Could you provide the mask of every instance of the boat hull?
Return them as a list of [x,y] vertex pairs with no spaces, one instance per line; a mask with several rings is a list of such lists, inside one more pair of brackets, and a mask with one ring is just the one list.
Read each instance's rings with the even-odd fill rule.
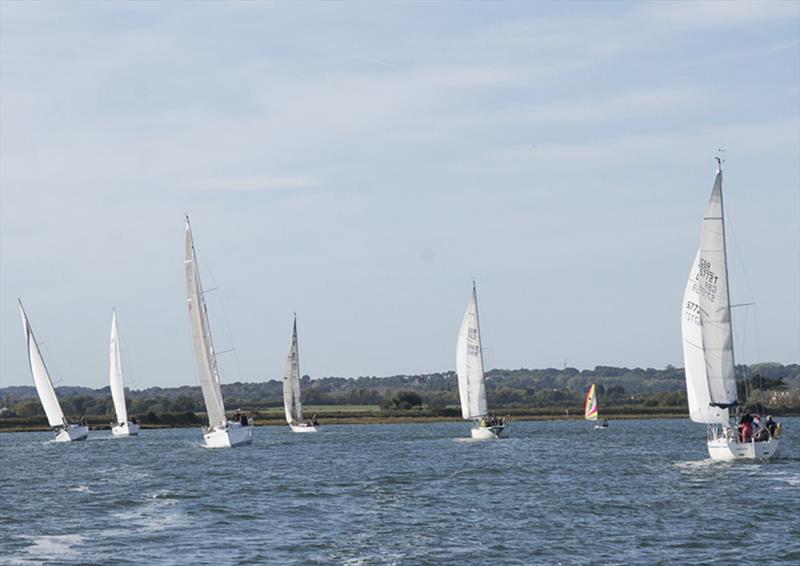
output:
[[290,423],[289,425],[292,432],[299,433],[310,433],[319,432],[316,426],[305,424],[294,424]]
[[66,427],[58,430],[54,439],[57,442],[64,442],[81,441],[86,439],[89,431],[88,426],[73,424],[71,424]]
[[484,427],[473,427],[471,430],[471,437],[474,439],[484,439],[486,440],[504,438],[508,437],[508,425],[496,425],[498,426]]
[[780,438],[773,437],[768,440],[757,442],[753,441],[745,442],[738,442],[733,439],[723,438],[717,438],[707,441],[708,449],[711,460],[724,461],[747,460],[766,460],[776,456],[779,452]]
[[211,430],[204,430],[204,439],[206,447],[211,448],[228,448],[251,444],[253,440],[253,426],[241,426],[238,422],[224,427],[218,427]]
[[140,425],[129,422],[112,427],[112,435],[116,437],[134,436],[139,434],[140,430]]

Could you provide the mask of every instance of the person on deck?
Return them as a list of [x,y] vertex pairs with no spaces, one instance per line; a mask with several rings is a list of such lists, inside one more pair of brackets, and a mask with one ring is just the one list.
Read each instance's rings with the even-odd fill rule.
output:
[[[748,414],[742,417],[741,430],[741,438],[742,442],[748,442],[751,440],[753,432],[753,426],[752,417]],[[746,419],[745,417],[751,417]]]
[[765,425],[769,432],[770,436],[774,436],[776,432],[777,428],[777,423],[773,420],[771,415],[768,415],[766,420]]

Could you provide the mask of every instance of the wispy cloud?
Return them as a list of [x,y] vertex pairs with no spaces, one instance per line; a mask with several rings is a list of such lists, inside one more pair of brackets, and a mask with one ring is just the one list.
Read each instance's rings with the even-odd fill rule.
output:
[[232,192],[240,191],[251,192],[296,189],[304,189],[319,186],[319,180],[309,177],[235,177],[227,179],[217,180],[212,180],[202,188],[206,190]]

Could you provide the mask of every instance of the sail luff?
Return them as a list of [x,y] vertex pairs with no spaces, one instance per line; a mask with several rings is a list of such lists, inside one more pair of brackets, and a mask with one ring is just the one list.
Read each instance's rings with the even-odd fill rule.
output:
[[704,215],[697,276],[702,343],[711,404],[723,408],[734,406],[737,401],[737,395],[734,368],[733,345],[724,222],[722,187],[722,170],[718,169],[709,202]]
[[110,379],[110,388],[118,424],[123,424],[127,422],[127,413],[122,375],[121,357],[119,344],[118,327],[116,312],[113,309],[110,342],[110,365],[109,369]]
[[484,378],[484,372],[477,304],[476,288],[473,282],[473,290],[458,334],[456,352],[456,368],[462,412],[463,419],[475,419],[488,415]]
[[210,427],[226,426],[227,421],[222,396],[215,354],[207,316],[207,310],[202,291],[199,272],[190,224],[187,216],[186,222],[185,257],[185,269],[187,289],[187,303],[191,322],[196,361],[198,366],[200,382]]
[[66,426],[68,424],[58,401],[53,384],[21,301],[19,301],[19,305],[27,344],[29,366],[36,389],[49,423],[50,427]]
[[298,345],[296,317],[293,326],[292,340],[283,377],[283,391],[285,414],[287,423],[300,422],[303,420],[303,414],[300,396],[299,350]]

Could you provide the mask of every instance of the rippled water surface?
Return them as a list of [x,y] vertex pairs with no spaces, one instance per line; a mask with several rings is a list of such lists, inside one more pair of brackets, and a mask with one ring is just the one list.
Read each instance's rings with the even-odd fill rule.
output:
[[707,458],[704,427],[682,420],[612,421],[609,430],[596,430],[584,421],[512,422],[509,440],[471,441],[467,423],[331,426],[319,434],[293,434],[285,427],[257,427],[253,446],[229,450],[203,449],[199,430],[145,430],[139,438],[111,439],[108,432],[92,432],[87,442],[66,444],[50,443],[50,433],[0,433],[0,564],[248,564],[271,563],[322,564],[603,564],[798,563],[800,557],[800,418],[785,418],[782,458],[769,463],[712,463]]

